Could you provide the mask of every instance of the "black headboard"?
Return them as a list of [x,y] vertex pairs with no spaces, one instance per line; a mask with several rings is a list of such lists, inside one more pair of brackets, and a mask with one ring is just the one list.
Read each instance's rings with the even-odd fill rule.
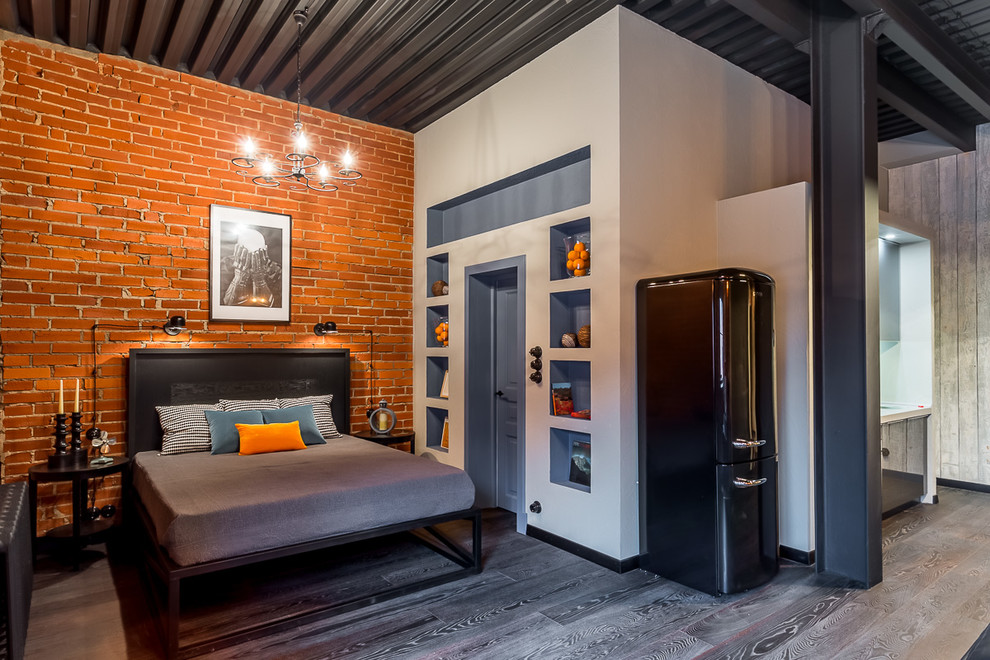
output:
[[162,433],[155,406],[200,403],[214,403],[220,399],[244,399],[305,396],[320,394],[333,394],[332,411],[336,425],[342,433],[349,433],[350,396],[350,353],[348,349],[131,349],[129,357],[128,400],[128,455],[132,457],[139,451],[160,450]]

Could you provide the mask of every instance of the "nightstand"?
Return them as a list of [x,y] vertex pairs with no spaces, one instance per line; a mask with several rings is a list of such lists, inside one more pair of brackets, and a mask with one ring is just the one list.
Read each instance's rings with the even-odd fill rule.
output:
[[86,509],[88,480],[123,472],[131,460],[126,457],[113,457],[112,462],[96,466],[51,468],[46,463],[31,467],[28,472],[32,552],[33,556],[37,556],[39,541],[37,534],[37,483],[60,482],[72,481],[72,523],[50,530],[45,537],[55,542],[70,542],[72,546],[74,570],[78,570],[81,550],[88,544],[90,538],[107,530],[113,525],[113,520],[83,521],[83,515]]
[[355,437],[375,442],[387,446],[414,454],[415,452],[415,432],[407,430],[398,430],[394,429],[387,434],[379,434],[369,429],[350,433]]

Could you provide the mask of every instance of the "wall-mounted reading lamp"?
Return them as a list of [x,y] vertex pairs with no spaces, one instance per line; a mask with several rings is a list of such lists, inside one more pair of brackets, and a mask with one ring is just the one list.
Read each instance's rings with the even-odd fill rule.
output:
[[186,327],[186,318],[180,314],[171,317],[162,325],[131,324],[109,323],[94,323],[92,327],[93,381],[93,426],[87,430],[86,436],[89,441],[100,438],[103,432],[96,426],[98,389],[97,330],[101,328],[128,330],[140,330],[144,329],[164,331],[168,336],[176,336],[184,331],[189,332],[191,337],[192,331]]
[[[372,413],[376,412],[373,402],[376,395],[375,382],[374,357],[374,332],[370,329],[338,330],[336,322],[331,321],[326,322],[319,322],[314,325],[313,330],[314,334],[318,336],[335,335],[354,335],[367,334],[369,337],[369,361],[368,365],[370,386],[367,413],[370,419]],[[383,409],[394,417],[394,413],[387,409],[387,401],[382,398],[379,404],[379,409]],[[379,429],[373,425],[373,426],[374,431]]]

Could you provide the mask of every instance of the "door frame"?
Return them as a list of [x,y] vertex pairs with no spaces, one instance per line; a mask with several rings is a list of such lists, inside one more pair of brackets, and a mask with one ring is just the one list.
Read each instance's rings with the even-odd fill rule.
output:
[[[466,339],[464,354],[465,395],[464,406],[465,471],[470,475],[476,466],[478,451],[472,451],[472,438],[476,436],[472,426],[478,424],[481,416],[473,413],[469,383],[474,365],[471,349],[471,337],[478,335],[471,326],[471,280],[495,276],[501,272],[515,271],[517,292],[517,344],[524,352],[526,344],[525,324],[526,300],[526,259],[524,255],[520,255],[465,267],[464,288],[464,330]],[[518,488],[515,513],[517,531],[524,534],[528,521],[525,492],[526,476],[525,469],[526,423],[525,352],[514,360],[520,389],[517,400],[518,440],[516,462]],[[483,436],[489,439],[488,457],[494,456],[494,431]]]

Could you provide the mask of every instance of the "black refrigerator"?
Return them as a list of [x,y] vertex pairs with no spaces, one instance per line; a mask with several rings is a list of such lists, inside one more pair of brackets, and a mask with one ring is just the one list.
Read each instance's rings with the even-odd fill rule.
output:
[[774,320],[774,280],[762,273],[740,269],[721,270],[642,280],[637,285],[637,357],[640,484],[641,568],[710,594],[730,594],[756,587],[772,579],[778,566],[777,485]]

